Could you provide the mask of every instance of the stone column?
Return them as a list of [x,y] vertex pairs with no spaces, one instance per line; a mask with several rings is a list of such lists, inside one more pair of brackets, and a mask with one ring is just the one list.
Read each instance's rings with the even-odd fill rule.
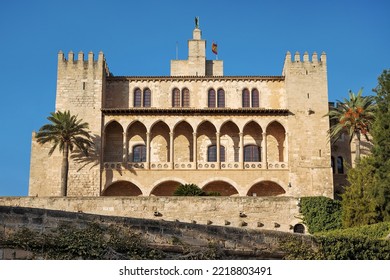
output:
[[285,136],[284,150],[283,157],[283,162],[288,162],[288,134],[286,131]]
[[217,168],[220,169],[220,133],[218,132],[216,132],[216,147],[217,163]]
[[146,132],[146,164],[145,168],[148,169],[150,169],[150,157],[151,159],[150,154],[151,154],[150,151],[150,132]]
[[174,164],[174,134],[175,133],[171,132],[168,134],[170,135],[169,152],[170,156],[169,161],[171,163],[171,167],[173,170]]
[[194,168],[197,169],[197,134],[195,131],[193,134],[193,156]]
[[268,168],[267,163],[267,135],[268,134],[264,133],[261,135],[263,136],[262,147],[262,163],[264,164],[265,168]]
[[128,159],[128,149],[126,141],[127,139],[127,133],[125,132],[123,132],[123,156],[122,154],[123,158],[123,162],[126,163]]
[[243,169],[244,165],[244,135],[241,131],[239,134],[239,168],[242,169]]

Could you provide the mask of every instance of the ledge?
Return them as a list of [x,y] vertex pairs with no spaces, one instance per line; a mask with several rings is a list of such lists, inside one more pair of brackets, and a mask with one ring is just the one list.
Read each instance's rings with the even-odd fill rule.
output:
[[181,81],[185,80],[198,81],[234,81],[239,80],[262,81],[284,81],[286,77],[282,76],[111,76],[107,77],[107,81]]
[[254,108],[239,108],[235,109],[231,108],[201,108],[203,109],[195,108],[102,108],[101,110],[103,114],[108,115],[246,115],[269,116],[286,116],[290,113],[288,109],[276,109]]

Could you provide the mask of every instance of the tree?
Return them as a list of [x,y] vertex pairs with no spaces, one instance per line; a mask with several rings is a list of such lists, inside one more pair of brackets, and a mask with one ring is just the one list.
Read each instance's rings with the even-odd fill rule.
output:
[[351,142],[356,136],[356,161],[360,161],[360,144],[362,135],[369,141],[368,135],[372,126],[372,123],[374,119],[375,101],[373,96],[362,96],[363,89],[361,88],[356,96],[352,91],[349,91],[349,99],[344,98],[343,102],[337,100],[337,106],[331,108],[329,112],[326,116],[329,116],[331,124],[330,131],[329,129],[328,133],[333,144],[345,131],[349,136]]
[[378,84],[374,91],[377,95],[375,97],[376,108],[375,109],[371,133],[373,140],[373,145],[372,154],[366,157],[357,164],[356,167],[348,171],[348,180],[350,184],[346,189],[345,193],[342,197],[342,218],[344,227],[348,227],[376,223],[386,221],[390,221],[390,71],[385,70],[378,79]]
[[367,156],[357,163],[356,167],[348,170],[347,177],[350,185],[345,189],[345,193],[341,195],[342,199],[341,203],[342,207],[342,223],[345,228],[364,225],[373,224],[378,222],[381,220],[375,209],[376,202],[373,194],[373,190],[376,183],[375,178],[375,169],[373,165],[373,159],[371,156]]
[[49,151],[49,157],[58,148],[62,155],[61,178],[61,196],[67,196],[67,187],[69,163],[69,152],[73,152],[75,147],[79,149],[83,154],[84,156],[88,156],[88,150],[92,147],[93,143],[91,140],[91,136],[87,130],[89,125],[80,119],[77,119],[77,116],[71,115],[69,111],[63,112],[59,111],[50,113],[50,116],[47,118],[51,123],[42,126],[36,134],[37,142],[41,144],[52,143],[53,145]]
[[374,187],[373,194],[376,198],[376,209],[382,221],[390,221],[390,69],[388,70],[384,70],[382,74],[378,78],[378,84],[374,91],[377,94],[375,98],[377,105],[375,120],[372,131],[374,141],[374,145],[372,153],[373,159],[373,165],[375,169],[375,179],[376,183]]

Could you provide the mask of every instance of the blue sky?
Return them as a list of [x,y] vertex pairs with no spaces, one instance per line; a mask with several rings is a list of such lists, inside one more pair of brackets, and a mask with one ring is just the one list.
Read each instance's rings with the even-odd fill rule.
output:
[[57,55],[58,51],[104,52],[110,71],[115,75],[129,76],[134,75],[169,75],[170,60],[175,58],[177,41],[180,59],[187,59],[187,40],[191,38],[195,16],[199,16],[203,39],[207,40],[207,55],[209,59],[216,59],[211,50],[212,41],[218,42],[218,58],[224,60],[224,75],[281,75],[285,55],[287,51],[327,53],[329,97],[330,101],[345,98],[350,89],[356,92],[363,86],[365,94],[371,94],[382,71],[390,68],[390,1],[385,0],[325,1],[284,0],[274,1],[234,1],[206,0],[186,1],[182,0],[130,1],[113,0],[107,1],[93,0],[43,1],[14,0],[2,2],[0,12],[0,83],[1,105],[0,113],[1,125],[0,150],[0,196],[24,196],[28,194],[29,165],[32,132],[46,123],[46,117],[54,110],[55,102]]

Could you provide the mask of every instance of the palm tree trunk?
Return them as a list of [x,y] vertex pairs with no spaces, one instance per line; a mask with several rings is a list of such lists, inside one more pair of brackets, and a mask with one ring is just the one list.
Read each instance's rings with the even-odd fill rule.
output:
[[65,142],[64,145],[62,162],[61,173],[61,196],[67,196],[67,190],[68,172],[69,164],[68,160],[69,150],[68,143]]
[[355,162],[356,164],[359,163],[360,159],[360,153],[361,155],[360,146],[360,136],[357,132],[357,139],[355,140],[356,150]]

